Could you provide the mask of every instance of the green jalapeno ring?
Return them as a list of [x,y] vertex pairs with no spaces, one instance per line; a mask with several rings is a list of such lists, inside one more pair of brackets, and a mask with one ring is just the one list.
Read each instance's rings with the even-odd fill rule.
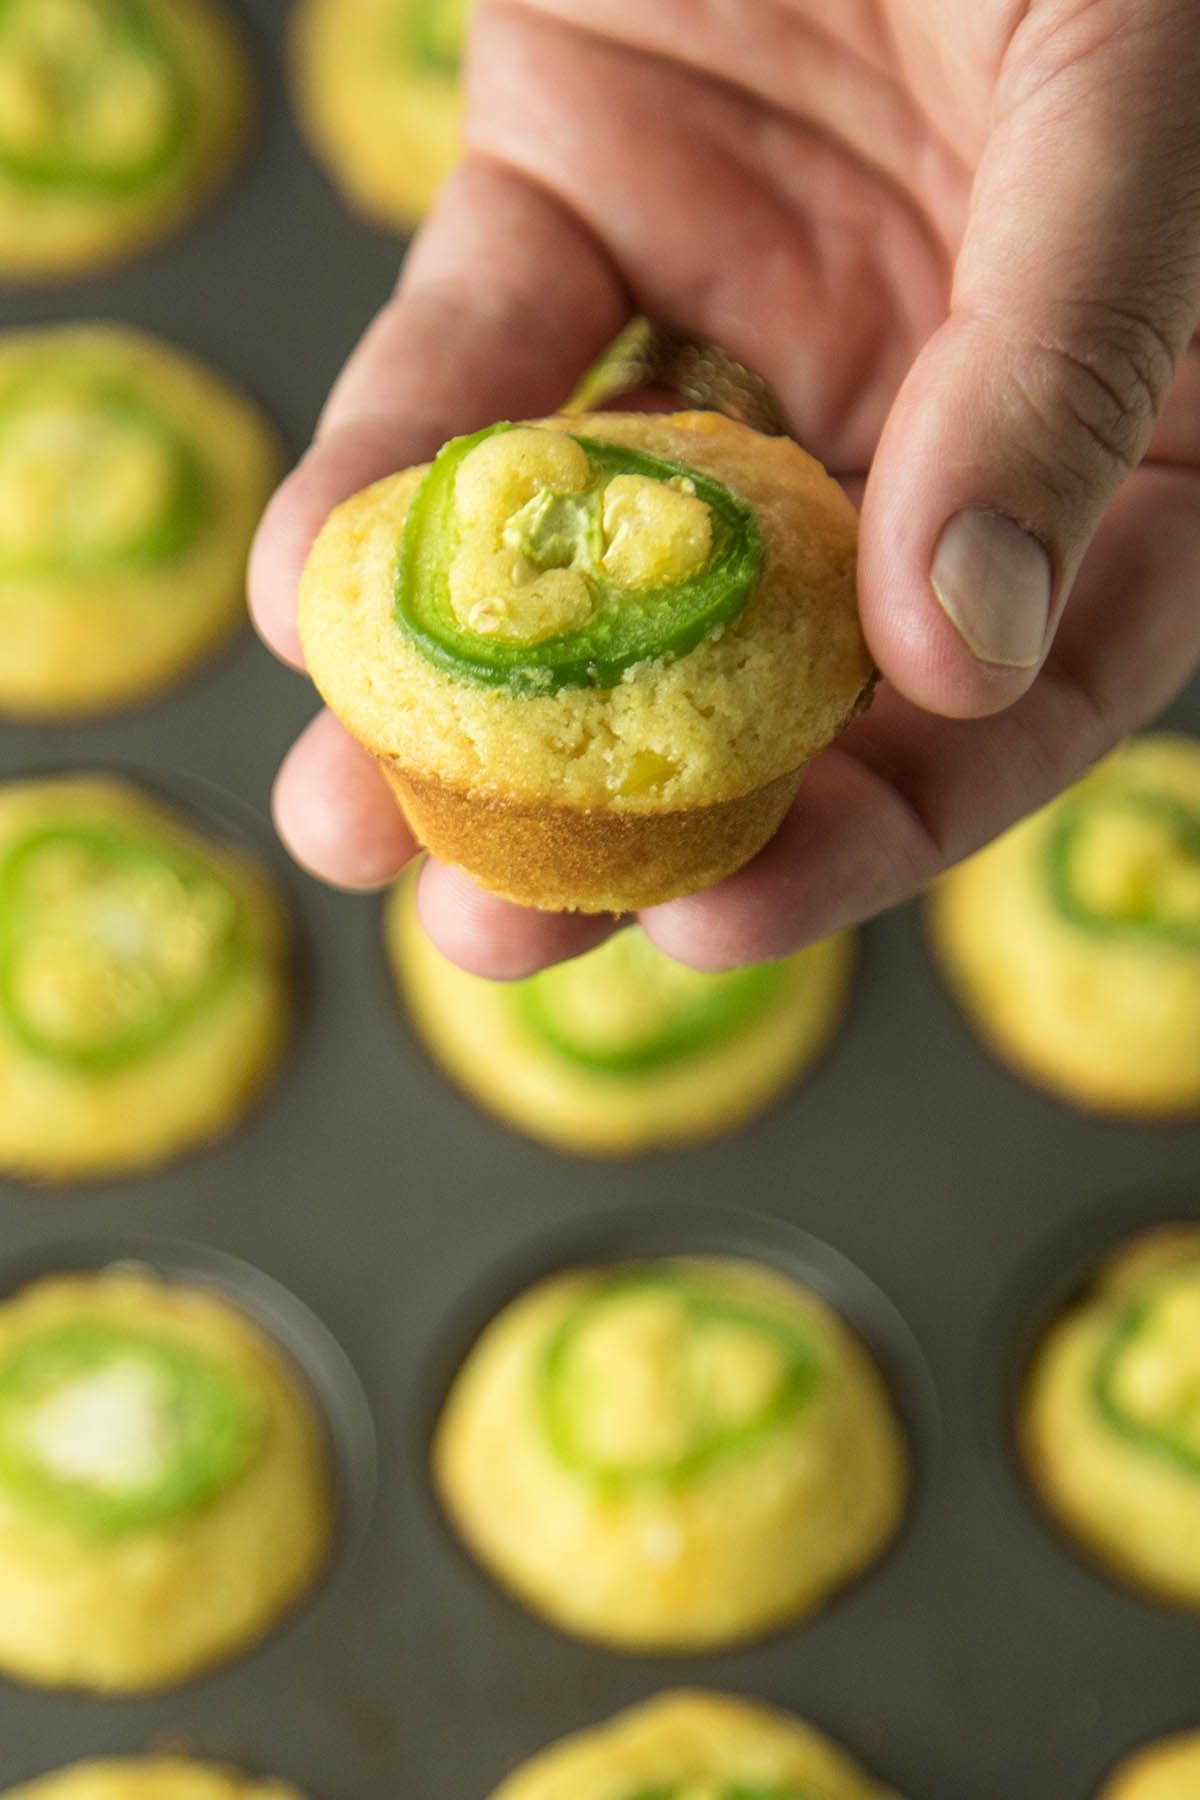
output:
[[412,0],[406,18],[405,47],[418,69],[453,81],[459,75],[473,0]]
[[178,557],[194,540],[209,513],[211,498],[207,473],[197,449],[182,432],[129,382],[86,357],[77,359],[52,351],[0,389],[0,452],[23,416],[60,390],[67,399],[79,399],[105,417],[153,437],[165,450],[172,467],[172,495],[167,509],[149,528],[104,556],[72,554],[69,543],[58,547],[55,553],[25,557],[0,555],[0,572],[8,576],[67,577],[152,569]]
[[[0,141],[0,173],[29,186],[116,198],[139,193],[169,174],[185,154],[194,131],[189,85],[183,67],[139,0],[104,0],[104,9],[111,22],[111,39],[117,46],[130,48],[141,60],[154,66],[168,91],[167,128],[157,145],[138,161],[124,165],[98,163],[72,143],[69,125],[61,132],[59,145],[47,152],[22,151]],[[0,0],[0,41],[20,45],[20,0]],[[78,98],[79,82],[66,81],[65,103]]]
[[1158,916],[1151,911],[1143,916],[1115,916],[1096,911],[1079,895],[1072,878],[1072,860],[1080,834],[1085,830],[1089,817],[1106,810],[1126,809],[1161,823],[1169,829],[1187,858],[1200,863],[1200,815],[1173,794],[1157,789],[1130,788],[1112,793],[1083,794],[1061,805],[1044,846],[1044,870],[1050,897],[1058,913],[1072,925],[1097,936],[1154,940],[1186,949],[1200,949],[1200,925]]
[[[1200,1448],[1168,1430],[1156,1428],[1128,1413],[1116,1395],[1115,1384],[1119,1361],[1150,1320],[1161,1292],[1172,1283],[1179,1270],[1156,1282],[1150,1292],[1139,1294],[1124,1307],[1112,1325],[1098,1354],[1093,1368],[1092,1387],[1093,1400],[1106,1423],[1129,1442],[1172,1463],[1192,1476],[1200,1476]],[[1190,1268],[1200,1273],[1200,1261]]]
[[[688,1484],[721,1460],[744,1454],[773,1435],[802,1411],[817,1390],[822,1371],[820,1358],[811,1340],[800,1328],[756,1306],[710,1293],[684,1273],[649,1268],[620,1275],[593,1288],[558,1326],[543,1351],[538,1372],[537,1400],[542,1430],[557,1460],[572,1472],[589,1477],[597,1486],[614,1493],[637,1487],[679,1487]],[[709,1427],[707,1441],[669,1461],[613,1469],[597,1465],[578,1445],[569,1361],[575,1339],[596,1312],[632,1293],[663,1291],[681,1302],[691,1323],[735,1325],[771,1338],[783,1351],[789,1367],[778,1393],[757,1416],[734,1428]]]
[[[47,1062],[89,1075],[113,1073],[157,1050],[200,1018],[216,1002],[236,973],[250,958],[250,941],[242,908],[235,891],[219,870],[197,853],[132,828],[89,821],[66,820],[29,831],[9,847],[0,860],[0,1014],[9,1033],[27,1053]],[[36,919],[36,903],[31,907],[22,891],[40,852],[65,846],[83,848],[116,869],[140,867],[167,868],[187,886],[216,886],[233,901],[229,927],[215,949],[215,964],[207,981],[177,1003],[162,1002],[154,1015],[116,1036],[96,1044],[67,1046],[49,1037],[25,1015],[17,990],[21,956],[29,937],[30,913]]]
[[758,584],[764,553],[761,531],[751,508],[715,479],[689,467],[634,449],[569,433],[587,455],[599,487],[616,474],[635,474],[661,481],[684,477],[710,512],[713,548],[700,570],[675,584],[633,591],[602,579],[593,583],[598,602],[586,625],[530,644],[494,643],[460,626],[449,603],[448,569],[461,540],[455,507],[455,481],[460,464],[484,439],[516,427],[504,422],[450,442],[439,453],[412,500],[400,538],[394,619],[427,659],[453,676],[521,694],[549,694],[566,687],[613,688],[626,670],[645,661],[682,656],[741,613]]
[[[184,1342],[101,1319],[82,1318],[49,1328],[15,1346],[0,1361],[0,1490],[26,1514],[84,1537],[111,1540],[172,1523],[207,1508],[242,1477],[260,1445],[261,1421],[255,1397],[235,1375]],[[180,1440],[176,1455],[160,1479],[140,1489],[106,1493],[53,1473],[21,1438],[21,1414],[62,1383],[133,1356],[149,1362],[165,1382],[169,1410]]]
[[668,1002],[668,1015],[657,1028],[637,1041],[606,1047],[585,1042],[573,1034],[556,1010],[555,997],[564,979],[563,964],[513,985],[510,997],[524,1026],[547,1047],[570,1063],[597,1074],[621,1076],[648,1072],[689,1060],[734,1037],[761,1017],[783,989],[789,967],[784,961],[725,971],[708,977],[712,985],[687,997],[671,996]]

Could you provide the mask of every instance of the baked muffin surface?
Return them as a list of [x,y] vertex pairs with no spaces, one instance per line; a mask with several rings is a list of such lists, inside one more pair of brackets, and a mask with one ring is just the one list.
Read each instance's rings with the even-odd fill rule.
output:
[[222,1298],[125,1268],[43,1278],[0,1305],[0,1582],[7,1601],[0,1618],[0,1668],[33,1683],[129,1694],[174,1684],[256,1640],[308,1587],[328,1552],[333,1518],[327,1455],[309,1399],[257,1326]]
[[413,883],[399,883],[389,899],[384,933],[394,974],[418,1031],[447,1074],[502,1121],[558,1147],[591,1155],[629,1155],[700,1142],[735,1129],[763,1109],[821,1053],[842,1016],[853,963],[852,939],[844,933],[769,967],[705,977],[671,962],[634,926],[583,958],[523,983],[494,983],[466,973],[445,959],[426,938],[416,914]]
[[1200,1731],[1192,1731],[1156,1741],[1144,1747],[1122,1762],[1102,1788],[1096,1800],[1193,1800],[1200,1791]]
[[121,259],[174,230],[227,174],[244,141],[253,100],[249,64],[231,19],[218,0],[8,0],[0,24],[0,281],[34,281],[76,275]]
[[1026,1461],[1037,1490],[1060,1523],[1117,1574],[1156,1595],[1191,1607],[1200,1606],[1200,1408],[1196,1400],[1200,1362],[1200,1226],[1183,1225],[1151,1231],[1123,1246],[1106,1264],[1092,1290],[1050,1329],[1033,1360],[1021,1403],[1020,1432]]
[[1200,745],[1188,738],[1163,734],[1128,740],[1072,789],[944,877],[932,893],[930,913],[934,948],[952,989],[989,1044],[1020,1072],[1069,1101],[1097,1111],[1148,1118],[1188,1114],[1200,1108]]
[[567,1737],[522,1765],[495,1790],[491,1800],[652,1800],[780,1800],[895,1800],[895,1796],[867,1776],[844,1751],[796,1717],[753,1701],[696,1690],[678,1690],[624,1711],[603,1725]]
[[0,335],[0,712],[26,717],[86,715],[140,700],[171,682],[235,632],[245,621],[244,572],[251,536],[282,464],[276,435],[255,407],[214,372],[165,343],[121,326],[79,325]]
[[297,1790],[281,1782],[253,1779],[228,1766],[200,1762],[188,1757],[172,1755],[95,1758],[78,1762],[4,1791],[3,1800],[301,1800]]
[[290,1012],[287,929],[281,907],[266,879],[249,859],[206,841],[163,806],[124,782],[100,775],[0,784],[0,1168],[37,1179],[60,1180],[128,1172],[153,1165],[229,1130],[274,1071],[285,1043]]
[[498,1314],[469,1353],[444,1406],[432,1447],[435,1484],[452,1522],[491,1572],[549,1621],[571,1632],[627,1650],[696,1650],[745,1640],[802,1615],[873,1560],[900,1523],[907,1485],[906,1449],[880,1376],[865,1349],[821,1299],[771,1270],[735,1260],[692,1258],[562,1273],[536,1285]]

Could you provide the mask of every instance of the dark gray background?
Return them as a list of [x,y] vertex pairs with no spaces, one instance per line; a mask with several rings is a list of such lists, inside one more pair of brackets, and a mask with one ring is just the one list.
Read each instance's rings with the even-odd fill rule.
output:
[[[269,1103],[224,1146],[155,1175],[58,1196],[0,1183],[0,1252],[11,1274],[56,1243],[165,1236],[228,1251],[276,1278],[325,1322],[359,1371],[380,1435],[380,1493],[365,1541],[309,1606],[257,1651],[172,1695],[120,1703],[41,1694],[0,1683],[0,1788],[77,1756],[171,1741],[292,1779],[319,1800],[480,1800],[512,1765],[554,1737],[679,1681],[744,1691],[793,1707],[840,1737],[913,1800],[1088,1800],[1111,1760],[1144,1737],[1200,1719],[1200,1623],[1119,1589],[1061,1545],[1026,1497],[1005,1445],[1005,1395],[1032,1321],[1073,1270],[1133,1220],[1200,1212],[1200,1126],[1142,1129],[1080,1119],[1009,1078],[976,1046],[937,984],[911,907],[864,932],[860,974],[849,1024],[815,1077],[752,1130],[713,1149],[614,1168],[566,1160],[509,1135],[449,1090],[418,1049],[393,1000],[378,943],[379,901],[331,894],[284,865],[265,822],[270,780],[284,748],[315,708],[311,690],[246,635],[231,654],[159,705],[73,730],[0,727],[0,773],[115,763],[159,781],[255,838],[278,863],[305,938],[306,1015],[291,1065]],[[879,1337],[913,1409],[922,1482],[910,1530],[881,1568],[810,1623],[747,1651],[683,1660],[623,1658],[562,1639],[503,1597],[449,1541],[428,1496],[423,1459],[431,1409],[456,1355],[491,1306],[548,1261],[596,1250],[724,1241],[804,1263],[781,1220],[825,1239],[864,1274],[862,1283],[816,1252],[816,1267]],[[279,62],[281,0],[246,0],[268,99],[258,148],[211,211],[174,243],[110,279],[0,301],[0,324],[109,316],[155,330],[211,359],[263,400],[299,450],[343,356],[389,288],[401,255],[396,240],[351,220],[299,146],[288,114]],[[872,1296],[883,1288],[922,1347],[942,1411],[942,1455],[911,1342]],[[1167,716],[1200,731],[1200,688]],[[664,1223],[668,1208],[707,1210]],[[623,1215],[616,1237],[596,1222]]]

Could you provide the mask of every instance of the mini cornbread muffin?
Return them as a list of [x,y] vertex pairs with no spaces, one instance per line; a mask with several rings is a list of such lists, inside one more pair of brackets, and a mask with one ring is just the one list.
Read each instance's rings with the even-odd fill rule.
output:
[[252,1779],[225,1765],[206,1764],[178,1755],[150,1755],[120,1758],[100,1758],[77,1763],[4,1791],[0,1800],[302,1800],[297,1791],[285,1783]]
[[262,872],[240,853],[209,843],[158,803],[121,781],[91,776],[0,784],[0,1170],[46,1181],[112,1175],[152,1166],[229,1130],[274,1071],[284,1046],[289,1015],[288,936],[281,906]]
[[931,900],[932,944],[952,990],[989,1045],[1019,1072],[1068,1101],[1091,1110],[1146,1119],[1193,1113],[1200,1108],[1200,744],[1186,737],[1160,735],[1129,739],[1077,785],[940,880]]
[[386,945],[398,985],[419,1032],[446,1073],[503,1122],[557,1147],[592,1155],[625,1155],[698,1143],[732,1130],[761,1111],[818,1056],[841,1018],[854,959],[848,933],[824,941],[780,962],[707,975],[682,967],[658,951],[637,925],[624,929],[594,951],[521,982],[490,982],[462,971],[435,950],[419,924],[413,883],[405,880],[392,889],[385,922]]
[[869,1777],[846,1753],[800,1719],[760,1703],[704,1691],[677,1690],[623,1712],[604,1725],[571,1735],[523,1764],[495,1790],[490,1800],[896,1800],[896,1796]]
[[1145,1746],[1121,1763],[1102,1788],[1096,1800],[1195,1800],[1200,1794],[1200,1730],[1159,1740]]
[[125,704],[161,689],[230,636],[244,622],[244,566],[254,529],[282,465],[279,442],[259,410],[216,374],[164,343],[123,328],[88,324],[0,335],[0,712],[27,717],[88,714]]
[[517,1596],[561,1629],[629,1651],[700,1651],[749,1639],[802,1616],[873,1561],[896,1530],[907,1498],[907,1450],[882,1380],[862,1344],[819,1297],[773,1271],[740,1260],[690,1258],[561,1273],[534,1286],[495,1318],[472,1348],[445,1401],[433,1443],[433,1478],[448,1516],[481,1562]]
[[1020,1423],[1023,1451],[1036,1488],[1061,1524],[1116,1573],[1161,1597],[1193,1607],[1200,1606],[1200,1226],[1161,1227],[1131,1241],[1109,1260],[1089,1293],[1051,1328],[1037,1352],[1023,1394]]
[[189,216],[227,174],[245,139],[253,100],[248,58],[220,0],[6,0],[0,14],[0,280],[23,282],[78,275],[120,260],[167,235]]
[[323,1437],[306,1394],[259,1328],[221,1297],[198,1289],[166,1285],[150,1274],[117,1267],[107,1271],[45,1277],[0,1306],[0,1650],[0,1670],[40,1685],[132,1694],[177,1683],[253,1642],[306,1591],[329,1552],[332,1527],[331,1479]]
[[838,485],[789,439],[762,436],[719,415],[611,413],[492,428],[447,444],[433,464],[385,479],[335,510],[319,536],[301,582],[300,627],[310,674],[336,714],[379,761],[421,843],[496,893],[545,910],[626,911],[706,887],[746,862],[776,831],[808,760],[866,703],[872,679],[855,603],[856,515]]
[[352,207],[374,220],[404,233],[418,223],[459,156],[463,101],[459,72],[472,0],[300,0],[293,15],[291,38],[292,83],[299,122],[313,150]]

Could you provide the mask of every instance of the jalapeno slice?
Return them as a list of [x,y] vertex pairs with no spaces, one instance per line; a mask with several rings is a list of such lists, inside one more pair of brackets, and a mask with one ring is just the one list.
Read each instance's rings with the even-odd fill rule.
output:
[[759,1018],[782,991],[788,964],[780,962],[709,974],[687,969],[661,953],[636,925],[620,932],[592,952],[513,985],[508,993],[524,1025],[537,1039],[568,1062],[601,1074],[626,1075],[664,1068],[691,1059],[732,1038]]
[[203,465],[190,442],[129,382],[93,357],[58,353],[34,363],[0,390],[0,573],[17,578],[91,577],[137,572],[162,566],[186,551],[202,524],[209,500]]
[[1096,1358],[1093,1395],[1105,1420],[1116,1431],[1141,1448],[1166,1459],[1191,1476],[1200,1476],[1200,1263],[1196,1261],[1155,1280],[1146,1291],[1134,1297],[1115,1320]]
[[1114,788],[1082,792],[1062,803],[1045,844],[1045,871],[1050,896],[1060,915],[1073,925],[1094,935],[1134,942],[1155,943],[1190,950],[1200,949],[1200,814],[1170,792],[1153,788]]
[[465,46],[473,0],[413,0],[407,15],[406,45],[412,60],[419,69],[449,79],[457,78]]
[[158,182],[184,154],[191,132],[187,80],[171,46],[140,0],[0,0],[0,173],[27,186],[105,198],[134,194]]
[[159,1049],[213,1004],[249,952],[242,906],[218,868],[183,845],[117,823],[66,819],[31,830],[9,847],[0,862],[0,1019],[23,1050],[51,1064],[86,1074],[113,1072]]
[[684,1487],[718,1464],[756,1452],[800,1414],[819,1386],[821,1366],[816,1346],[800,1327],[762,1306],[732,1298],[682,1271],[647,1267],[603,1278],[585,1295],[553,1333],[540,1361],[536,1391],[541,1427],[548,1446],[562,1466],[613,1493],[648,1486]]
[[738,616],[757,586],[763,560],[762,536],[751,508],[713,478],[662,457],[549,428],[501,424],[449,443],[439,454],[410,505],[399,547],[395,615],[398,625],[428,659],[459,679],[539,695],[570,687],[612,687],[638,662],[681,656]]
[[242,1380],[184,1342],[98,1317],[81,1317],[43,1329],[0,1357],[0,1494],[32,1520],[89,1538],[115,1539],[169,1524],[209,1507],[244,1474],[258,1446],[261,1424],[256,1397]]

